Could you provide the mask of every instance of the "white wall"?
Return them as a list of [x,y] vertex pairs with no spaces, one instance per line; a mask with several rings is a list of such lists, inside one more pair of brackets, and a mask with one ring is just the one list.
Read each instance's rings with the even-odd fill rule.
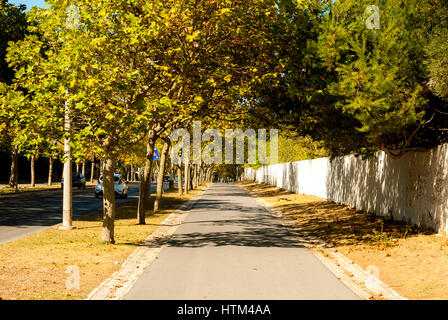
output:
[[414,225],[431,227],[438,232],[448,234],[448,143],[426,152],[412,152],[405,154],[402,158],[395,160],[383,152],[378,152],[376,158],[363,160],[352,155],[337,158],[332,161],[328,158],[324,158],[279,164],[262,167],[257,170],[246,168],[243,177],[244,179],[271,184],[297,193],[317,196],[326,199],[380,215],[385,215],[389,214],[396,219],[404,221]]

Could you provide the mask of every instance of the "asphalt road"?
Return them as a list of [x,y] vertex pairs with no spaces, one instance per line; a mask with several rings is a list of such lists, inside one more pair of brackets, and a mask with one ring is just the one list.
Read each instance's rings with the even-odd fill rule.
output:
[[[16,194],[0,195],[0,243],[5,243],[48,228],[62,222],[62,189],[54,189],[56,190],[44,191],[28,192]],[[84,190],[79,190],[73,187],[73,219],[90,213],[97,210],[102,209],[102,198],[98,199],[94,197],[94,186],[89,186]],[[128,199],[116,199],[117,204],[138,198],[139,188],[138,183],[130,183],[128,191]],[[151,191],[155,193],[156,185],[152,184]],[[164,185],[165,189],[168,184]]]
[[[268,300],[285,299],[361,299],[339,280],[306,248],[260,205],[243,190],[234,184],[213,184],[193,207],[186,219],[171,238],[162,241],[162,249],[158,257],[143,273],[128,293],[125,299],[174,299],[187,300],[194,299],[241,300],[264,299]],[[154,242],[150,247],[161,245]]]

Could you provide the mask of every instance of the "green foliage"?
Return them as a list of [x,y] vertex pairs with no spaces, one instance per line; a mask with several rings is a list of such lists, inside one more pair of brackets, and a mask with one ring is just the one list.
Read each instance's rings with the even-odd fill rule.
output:
[[11,4],[6,0],[0,0],[0,82],[6,83],[10,84],[14,75],[13,71],[8,66],[8,64],[5,59],[9,42],[14,42],[23,39],[27,26],[26,16],[24,12],[26,6],[22,5],[18,6]]
[[16,6],[7,2],[6,0],[0,0],[0,147],[7,149],[11,149],[13,145],[19,142],[23,137],[21,133],[22,126],[19,118],[20,109],[24,104],[24,96],[22,92],[15,92],[11,85],[14,74],[13,70],[9,67],[6,58],[8,44],[12,41],[16,41],[22,39],[25,35],[27,24],[23,6]]
[[110,151],[116,152],[125,148],[155,123],[161,123],[168,128],[176,124],[189,122],[193,119],[226,115],[240,115],[245,106],[237,102],[262,78],[275,77],[263,65],[267,61],[259,58],[260,51],[258,47],[265,41],[264,34],[259,32],[269,12],[276,3],[268,1],[241,2],[219,1],[205,1],[199,6],[189,1],[120,1],[116,2],[98,1],[93,4],[89,1],[79,0],[77,4],[80,10],[80,25],[78,29],[70,30],[66,28],[66,9],[68,2],[50,1],[50,9],[33,9],[29,16],[32,26],[26,39],[10,46],[9,60],[16,70],[17,83],[27,89],[32,107],[40,116],[41,129],[61,134],[64,103],[69,102],[74,130],[65,134],[71,137],[75,157],[86,157],[90,151],[102,155]]
[[309,137],[301,137],[295,136],[290,133],[281,133],[279,136],[279,142],[278,151],[279,163],[290,162],[325,157],[329,155],[328,153],[322,145],[322,143],[314,141]]
[[443,0],[428,0],[427,6],[425,7],[429,25],[428,32],[431,36],[428,44],[426,47],[426,51],[428,58],[426,62],[430,75],[432,84],[435,92],[446,100],[448,100],[448,3]]
[[[131,143],[136,136],[145,131],[150,110],[145,104],[142,92],[146,86],[146,80],[151,77],[152,68],[145,68],[141,64],[149,58],[143,54],[136,58],[136,52],[144,52],[135,39],[148,32],[135,26],[129,29],[129,21],[135,19],[128,13],[133,11],[132,6],[123,6],[97,2],[91,6],[79,0],[81,24],[79,29],[66,29],[67,17],[66,13],[67,3],[50,1],[51,7],[47,9],[33,9],[30,14],[30,19],[33,23],[29,31],[39,33],[29,35],[26,39],[11,46],[9,57],[17,72],[15,80],[29,91],[30,105],[41,116],[35,121],[25,121],[29,125],[38,124],[41,130],[52,131],[62,136],[65,104],[68,104],[73,131],[64,133],[66,137],[70,137],[75,158],[85,158],[94,154],[104,155],[117,153]],[[121,9],[123,14],[113,15]]]
[[5,143],[9,146],[15,143],[20,137],[21,125],[20,121],[20,117],[21,111],[26,102],[25,98],[22,92],[13,90],[7,85],[3,83],[0,83],[0,134],[4,143]]
[[243,170],[244,170],[242,166],[240,166],[229,164],[220,164],[214,166],[214,172],[222,179],[233,179],[233,181],[236,181],[237,177],[238,176],[242,174]]
[[[334,156],[353,152],[370,157],[379,148],[398,158],[408,150],[429,148],[448,140],[446,133],[447,115],[436,111],[442,109],[448,111],[431,89],[429,75],[425,66],[425,53],[430,51],[426,47],[429,42],[428,34],[433,34],[434,46],[431,72],[435,81],[437,72],[439,76],[437,83],[439,88],[445,84],[443,77],[446,73],[443,63],[444,47],[438,35],[446,31],[446,27],[436,27],[443,16],[430,13],[438,9],[437,0],[412,1],[392,0],[373,1],[363,0],[309,1],[306,6],[295,5],[296,1],[284,1],[285,6],[278,9],[278,29],[272,30],[271,53],[270,63],[284,71],[276,82],[265,81],[258,87],[256,100],[266,121],[294,127],[301,136],[310,136],[317,141],[323,141],[327,150]],[[370,29],[366,27],[366,8],[371,5],[378,5],[380,12],[380,29]]]
[[423,81],[425,74],[417,58],[423,55],[423,45],[426,40],[419,26],[423,18],[418,9],[418,1],[400,1],[392,0],[379,2],[381,22],[380,29],[368,29],[365,25],[366,16],[363,12],[372,1],[340,0],[330,7],[330,12],[323,24],[323,29],[318,41],[319,54],[328,71],[336,74],[335,80],[328,85],[328,93],[339,99],[334,105],[345,114],[354,118],[360,123],[354,129],[364,134],[368,142],[384,150],[404,149],[409,145],[414,135],[414,130],[422,126],[427,119],[425,116],[429,101],[423,96]]
[[[280,159],[296,160],[323,155],[339,155],[353,152],[369,156],[380,148],[397,157],[414,148],[428,148],[446,140],[446,104],[441,99],[447,97],[447,6],[443,0],[344,0],[298,1],[294,0],[212,1],[128,1],[75,1],[80,11],[80,26],[75,29],[67,28],[67,6],[72,2],[51,0],[47,9],[34,9],[28,14],[29,29],[25,39],[10,45],[8,61],[16,72],[15,84],[6,90],[2,102],[13,104],[3,110],[3,119],[17,119],[21,136],[15,143],[26,149],[25,140],[50,145],[70,135],[75,157],[83,158],[110,153],[118,154],[140,139],[154,124],[161,124],[166,130],[190,124],[194,120],[203,120],[205,126],[221,129],[229,127],[295,129],[300,139],[281,138],[286,152],[280,147]],[[17,41],[24,32],[20,10],[2,0],[1,23],[15,25],[5,37]],[[366,7],[377,4],[380,9],[380,29],[366,28]],[[66,133],[63,129],[63,116],[66,101],[69,105],[73,131]],[[0,130],[6,130],[5,120],[0,125]],[[6,94],[10,90],[18,92]]]

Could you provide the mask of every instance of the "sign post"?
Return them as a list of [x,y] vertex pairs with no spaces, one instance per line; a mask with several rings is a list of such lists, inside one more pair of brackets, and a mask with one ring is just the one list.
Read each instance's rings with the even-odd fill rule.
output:
[[158,148],[156,146],[154,149],[153,160],[158,160],[160,159],[159,154]]

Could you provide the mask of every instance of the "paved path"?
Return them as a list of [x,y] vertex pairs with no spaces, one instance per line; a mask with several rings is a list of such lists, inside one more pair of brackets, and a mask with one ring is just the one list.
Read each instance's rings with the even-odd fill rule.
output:
[[[55,189],[53,190],[26,192],[14,194],[0,194],[0,244],[15,240],[35,232],[41,231],[47,228],[62,222],[62,189]],[[102,198],[94,198],[94,186],[89,186],[84,190],[73,188],[73,219],[90,213],[94,211],[102,209],[103,203]],[[128,199],[117,199],[115,203],[119,204],[134,199],[138,199],[139,189],[139,183],[130,183],[128,191]],[[157,186],[153,183],[151,186],[151,192],[155,192]],[[164,183],[164,189],[168,188],[168,183]]]
[[254,299],[358,299],[360,298],[334,276],[312,253],[291,236],[285,228],[261,206],[243,190],[234,184],[213,184],[193,207],[187,218],[170,239],[166,240],[158,257],[145,271],[128,293],[126,299]]

